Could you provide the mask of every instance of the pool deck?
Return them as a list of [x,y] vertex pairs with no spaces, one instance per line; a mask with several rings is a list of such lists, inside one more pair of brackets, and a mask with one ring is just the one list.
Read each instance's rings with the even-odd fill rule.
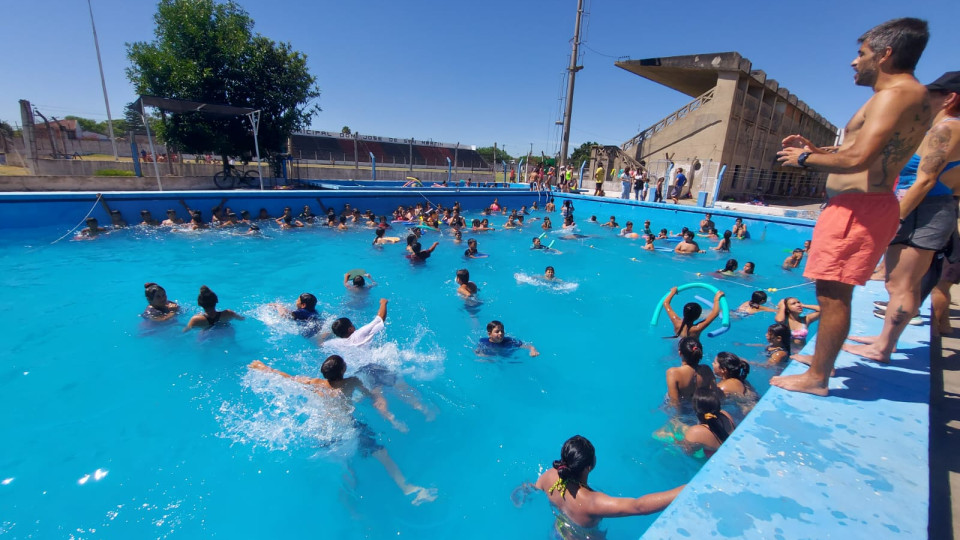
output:
[[931,493],[935,494],[931,499],[931,511],[930,538],[947,540],[960,537],[960,452],[956,452],[960,445],[960,285],[951,288],[952,303],[950,313],[952,333],[940,339],[940,355],[936,354],[936,341],[934,347],[933,380],[931,402]]
[[[924,317],[924,324],[907,328],[889,366],[879,365],[842,352],[837,361],[835,377],[830,379],[830,396],[825,398],[789,392],[773,387],[674,502],[643,535],[644,539],[716,537],[769,539],[832,538],[923,538],[928,536],[930,489],[930,361],[931,351],[929,317]],[[879,334],[883,320],[873,317],[873,300],[887,300],[882,282],[874,282],[856,290],[853,301],[852,334]],[[806,367],[793,361],[783,373],[801,373]],[[812,354],[813,341],[803,351]],[[921,312],[929,315],[929,301]]]

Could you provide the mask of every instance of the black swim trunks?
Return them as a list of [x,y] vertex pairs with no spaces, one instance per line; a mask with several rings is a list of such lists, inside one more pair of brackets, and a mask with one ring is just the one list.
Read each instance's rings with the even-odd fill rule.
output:
[[929,196],[922,200],[918,207],[905,218],[891,245],[904,244],[915,248],[934,251],[938,251],[945,247],[952,233],[957,230],[958,210],[958,204],[951,194],[941,196]]
[[354,420],[354,427],[357,431],[357,445],[360,455],[364,457],[368,457],[384,447],[377,442],[376,435],[370,427],[359,420]]

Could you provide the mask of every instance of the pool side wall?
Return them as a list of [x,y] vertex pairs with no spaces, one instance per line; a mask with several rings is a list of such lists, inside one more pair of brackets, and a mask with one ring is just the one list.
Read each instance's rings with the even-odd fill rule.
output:
[[[489,189],[463,190],[438,188],[424,191],[399,190],[310,190],[139,192],[109,192],[101,195],[111,209],[119,210],[129,224],[138,224],[141,209],[149,210],[155,219],[164,219],[166,209],[175,209],[180,218],[188,221],[189,217],[181,201],[192,209],[201,210],[205,222],[209,221],[211,209],[222,203],[239,214],[241,210],[248,210],[254,219],[264,207],[272,217],[279,217],[284,207],[290,206],[295,216],[308,204],[316,215],[324,215],[326,207],[334,207],[339,214],[346,202],[364,212],[369,209],[379,216],[388,215],[400,205],[409,206],[428,201],[448,207],[459,201],[464,209],[475,211],[487,206],[496,198],[505,206],[513,208],[531,204],[538,199],[538,193],[516,189]],[[110,219],[104,205],[97,203],[97,192],[21,192],[0,194],[0,228],[35,228],[38,224],[74,227],[89,213],[102,225],[109,225]]]

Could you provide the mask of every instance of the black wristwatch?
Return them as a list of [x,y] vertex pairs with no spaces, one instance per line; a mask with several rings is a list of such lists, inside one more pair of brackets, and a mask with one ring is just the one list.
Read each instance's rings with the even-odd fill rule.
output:
[[807,157],[808,158],[811,154],[811,152],[803,152],[798,156],[797,161],[798,165],[803,168],[809,168],[806,164]]

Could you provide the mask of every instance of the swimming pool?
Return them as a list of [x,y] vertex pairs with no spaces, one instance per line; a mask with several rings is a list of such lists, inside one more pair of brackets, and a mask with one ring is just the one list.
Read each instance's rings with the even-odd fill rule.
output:
[[[803,225],[750,225],[757,239],[734,244],[733,257],[758,263],[753,282],[715,280],[707,275],[727,258],[712,253],[681,261],[671,254],[640,252],[640,240],[626,240],[585,221],[592,213],[605,222],[611,213],[675,230],[700,220],[696,214],[581,200],[574,202],[583,240],[547,237],[562,254],[531,252],[527,247],[541,229],[470,234],[489,257],[466,261],[449,233],[424,233],[441,244],[426,265],[410,266],[400,245],[373,248],[370,229],[337,232],[316,228],[285,232],[268,228],[260,239],[223,232],[165,233],[132,227],[92,242],[49,243],[64,232],[64,226],[5,231],[0,239],[3,295],[0,300],[9,345],[0,353],[0,388],[13,406],[0,420],[0,431],[10,434],[0,464],[1,531],[12,536],[140,537],[177,535],[387,537],[542,537],[553,527],[550,509],[541,495],[518,507],[510,500],[514,488],[557,459],[561,443],[576,432],[591,439],[599,451],[593,485],[611,494],[636,496],[689,481],[701,464],[650,436],[670,418],[663,405],[665,369],[678,364],[666,321],[651,331],[648,320],[657,300],[672,285],[703,279],[726,290],[736,306],[754,289],[802,284],[799,274],[778,270],[787,250],[802,242]],[[392,429],[366,402],[356,408],[410,482],[438,489],[438,500],[416,507],[396,488],[375,460],[357,456],[354,423],[299,386],[245,368],[254,358],[287,372],[317,376],[326,350],[319,351],[265,305],[277,301],[290,305],[301,291],[317,294],[320,311],[365,323],[374,316],[378,297],[390,298],[387,328],[369,355],[347,356],[351,374],[360,361],[387,367],[414,388],[435,417],[432,422],[386,390],[391,409],[409,428],[409,434]],[[248,315],[228,332],[180,334],[186,315],[176,325],[149,327],[138,316],[144,306],[142,285],[157,281],[192,315],[198,287],[206,283],[220,296],[220,306]],[[479,362],[473,351],[489,320],[503,320],[507,334],[534,343],[542,354]],[[708,358],[725,349],[759,362],[761,348],[735,344],[759,343],[770,317],[735,321],[732,331],[704,342]],[[654,520],[652,516],[604,521],[609,538],[636,538]],[[481,306],[468,306],[455,294],[454,271],[467,267],[480,290]],[[344,271],[364,267],[378,283],[368,293],[352,294],[342,286]],[[545,287],[534,277],[552,264],[567,287]],[[770,373],[755,365],[749,380],[763,392]],[[804,301],[813,301],[811,287],[790,289]],[[732,218],[714,217],[722,231]]]

